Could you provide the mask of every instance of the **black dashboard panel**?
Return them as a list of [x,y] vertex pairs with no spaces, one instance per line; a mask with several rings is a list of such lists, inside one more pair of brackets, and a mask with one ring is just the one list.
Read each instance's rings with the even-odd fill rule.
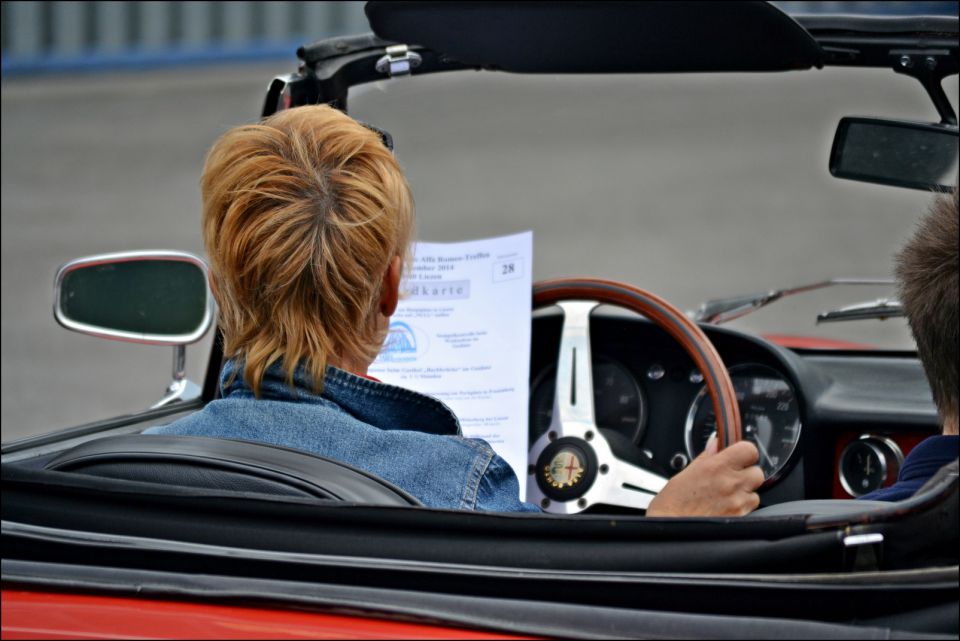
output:
[[[836,444],[841,435],[854,431],[933,435],[939,430],[936,410],[921,365],[913,354],[863,351],[850,352],[794,351],[738,330],[702,325],[729,369],[757,364],[780,375],[794,390],[801,425],[799,441],[785,469],[760,492],[764,506],[785,501],[831,497],[836,471]],[[678,455],[688,455],[683,433],[688,413],[702,386],[692,360],[672,338],[646,319],[602,306],[591,316],[591,348],[595,369],[600,362],[617,364],[617,369],[632,378],[641,391],[645,421],[637,441],[606,432],[617,456],[670,477],[682,468]],[[536,383],[541,394],[546,380],[553,378],[563,321],[560,313],[546,308],[534,315],[531,360],[531,391]]]
[[928,426],[937,420],[931,392],[919,360],[912,358],[876,356],[864,358],[862,354],[849,355],[806,355],[803,360],[829,380],[829,386],[816,398],[816,412],[822,419],[831,423],[856,423],[871,422],[876,425],[897,427],[906,425]]

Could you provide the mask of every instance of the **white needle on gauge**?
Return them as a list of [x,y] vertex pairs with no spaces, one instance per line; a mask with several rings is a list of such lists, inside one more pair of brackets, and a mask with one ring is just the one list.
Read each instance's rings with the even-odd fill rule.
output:
[[[760,440],[759,435],[756,435],[755,439],[753,439],[754,444],[756,445],[761,455],[767,462],[771,467],[771,468],[775,467],[765,448],[762,444]],[[751,426],[746,426],[745,429],[746,433],[751,435],[755,434],[757,430]]]

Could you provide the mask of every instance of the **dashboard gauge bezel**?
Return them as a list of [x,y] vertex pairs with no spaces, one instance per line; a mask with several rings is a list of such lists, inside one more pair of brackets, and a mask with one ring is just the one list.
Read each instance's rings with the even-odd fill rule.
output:
[[[762,488],[769,487],[777,483],[792,470],[798,458],[797,453],[803,433],[804,419],[802,397],[798,394],[796,385],[787,375],[775,368],[762,363],[750,362],[744,362],[727,368],[732,379],[744,372],[760,370],[768,372],[772,377],[784,382],[788,387],[795,405],[797,417],[797,434],[796,439],[788,456],[769,477],[765,478]],[[692,431],[695,419],[701,403],[706,396],[706,389],[702,385],[691,402],[688,409],[684,425],[684,447],[691,461],[696,458],[691,441]]]
[[[639,405],[637,425],[632,431],[630,442],[638,448],[646,434],[649,409],[646,393],[638,378],[630,367],[618,359],[602,354],[596,354],[593,360],[595,367],[605,362],[611,363],[624,371],[636,389],[639,401]],[[556,377],[556,366],[552,365],[542,369],[534,379],[530,387],[530,401],[528,437],[533,433],[536,413],[536,392],[546,379]],[[596,424],[597,429],[613,429],[623,434],[618,428],[610,428]],[[536,438],[530,439],[530,443],[534,442]],[[596,380],[593,385],[596,387]]]
[[[841,486],[848,495],[857,498],[883,488],[891,472],[891,467],[888,455],[892,455],[896,467],[894,472],[898,474],[904,460],[904,456],[898,444],[890,438],[873,434],[865,433],[845,446],[838,459],[837,470]],[[853,486],[844,473],[844,461],[853,447],[860,445],[866,445],[877,455],[881,468],[881,486],[860,492],[853,491]],[[884,451],[885,446],[888,451]]]

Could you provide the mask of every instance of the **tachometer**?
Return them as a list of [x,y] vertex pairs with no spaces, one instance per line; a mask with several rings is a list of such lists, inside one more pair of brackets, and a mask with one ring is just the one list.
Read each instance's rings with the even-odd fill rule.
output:
[[[592,371],[594,391],[594,410],[597,427],[618,431],[635,444],[639,444],[643,436],[646,417],[646,406],[641,388],[634,377],[625,366],[611,359],[601,357],[594,360]],[[551,422],[556,382],[556,369],[552,368],[543,373],[535,383],[531,394],[530,411],[530,444],[547,431]]]
[[[779,477],[799,441],[801,424],[797,399],[791,384],[772,368],[756,364],[731,367],[730,372],[740,409],[743,438],[754,443],[760,452],[759,463],[768,481]],[[685,440],[687,452],[691,459],[702,453],[708,439],[716,430],[716,416],[704,385],[694,400],[688,413],[685,429]]]

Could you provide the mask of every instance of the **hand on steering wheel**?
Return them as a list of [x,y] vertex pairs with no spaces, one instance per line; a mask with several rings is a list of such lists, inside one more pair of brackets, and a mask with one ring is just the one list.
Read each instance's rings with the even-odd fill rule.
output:
[[[526,500],[541,506],[547,512],[569,514],[580,512],[595,503],[646,510],[667,483],[666,478],[615,457],[607,441],[595,424],[589,322],[590,312],[601,303],[619,306],[640,313],[663,329],[681,345],[702,373],[716,414],[720,450],[741,440],[740,416],[732,382],[726,368],[713,346],[697,325],[669,303],[646,291],[619,282],[581,278],[537,282],[533,288],[533,308],[558,305],[565,315],[557,367],[557,377],[552,420],[547,432],[534,442],[528,455],[531,466]],[[749,447],[747,452],[733,451],[712,467],[750,465]],[[758,483],[746,479],[741,484],[752,493],[762,480],[762,471]]]

